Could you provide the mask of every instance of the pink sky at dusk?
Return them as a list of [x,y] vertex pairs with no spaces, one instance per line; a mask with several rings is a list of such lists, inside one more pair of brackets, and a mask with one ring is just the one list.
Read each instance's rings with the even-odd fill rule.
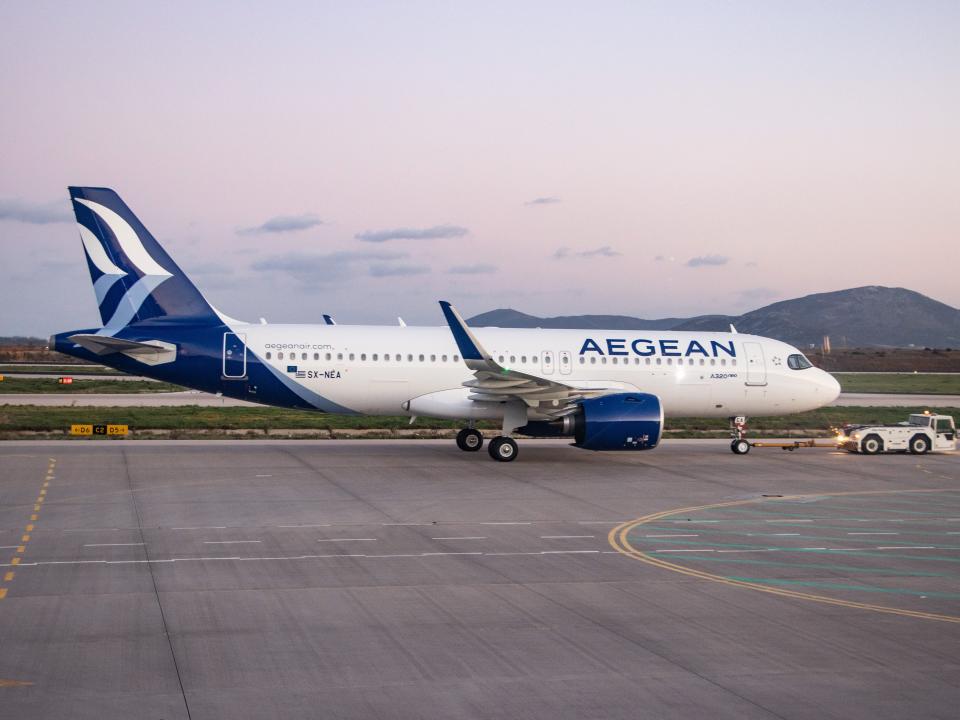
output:
[[[0,238],[0,335],[45,333],[98,324],[95,302],[67,200],[67,184],[113,186],[215,305],[236,318],[320,323],[325,312],[346,323],[442,324],[436,299],[451,300],[466,315],[506,306],[541,315],[603,313],[653,317],[740,312],[802,294],[875,284],[906,287],[960,306],[960,139],[960,4],[935,2],[805,3],[160,3],[7,3],[0,4]],[[283,221],[255,231],[273,218],[305,218],[300,229],[282,231]]]

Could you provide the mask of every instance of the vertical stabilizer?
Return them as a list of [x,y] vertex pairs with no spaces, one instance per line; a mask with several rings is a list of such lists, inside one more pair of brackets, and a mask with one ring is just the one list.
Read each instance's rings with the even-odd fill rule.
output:
[[152,321],[165,321],[201,324],[220,324],[218,314],[117,194],[111,188],[69,187],[70,194],[104,328],[102,334],[110,335],[128,325]]

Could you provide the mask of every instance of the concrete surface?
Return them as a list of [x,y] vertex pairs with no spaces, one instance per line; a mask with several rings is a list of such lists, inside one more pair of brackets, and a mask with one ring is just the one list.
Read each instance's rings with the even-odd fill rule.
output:
[[[654,452],[594,454],[549,441],[522,441],[519,461],[506,465],[456,450],[451,441],[95,441],[3,443],[0,447],[0,656],[0,718],[641,718],[954,718],[960,698],[960,622],[960,512],[960,455],[864,457],[824,450],[730,452],[723,441],[668,441]],[[632,528],[629,541],[661,566],[629,557],[613,547],[606,536],[618,523],[661,511],[800,492],[808,497],[683,511]],[[786,597],[730,584],[743,576],[774,590],[793,588],[821,599]]]

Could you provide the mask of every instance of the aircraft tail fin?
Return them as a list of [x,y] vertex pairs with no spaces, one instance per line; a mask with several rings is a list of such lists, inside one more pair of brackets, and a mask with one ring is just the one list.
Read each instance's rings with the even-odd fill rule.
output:
[[104,328],[100,334],[111,335],[126,326],[154,320],[166,320],[199,324],[220,324],[221,317],[118,195],[110,188],[70,187],[69,190]]

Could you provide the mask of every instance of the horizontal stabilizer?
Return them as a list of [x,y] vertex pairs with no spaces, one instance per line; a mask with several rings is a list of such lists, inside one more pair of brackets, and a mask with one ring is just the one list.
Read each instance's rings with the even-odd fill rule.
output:
[[97,355],[106,355],[120,353],[151,364],[150,360],[158,361],[165,355],[176,352],[176,348],[168,343],[158,341],[154,342],[139,342],[106,336],[87,334],[78,334],[69,336],[69,340],[81,346]]

